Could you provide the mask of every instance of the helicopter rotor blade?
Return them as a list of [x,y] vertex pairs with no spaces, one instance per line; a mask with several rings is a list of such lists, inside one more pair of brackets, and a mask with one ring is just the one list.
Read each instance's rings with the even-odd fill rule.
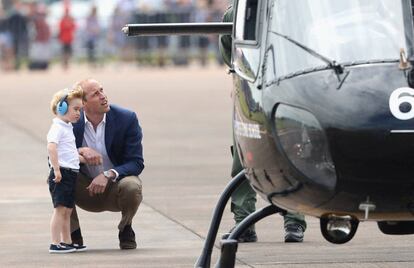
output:
[[233,24],[232,22],[210,22],[208,23],[166,23],[144,24],[128,24],[121,30],[128,36],[149,36],[172,35],[192,35],[215,34],[232,34]]

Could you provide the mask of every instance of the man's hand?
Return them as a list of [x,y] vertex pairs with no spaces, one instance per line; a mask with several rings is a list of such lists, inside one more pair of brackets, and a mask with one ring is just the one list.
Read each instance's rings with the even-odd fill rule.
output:
[[108,183],[108,179],[102,174],[99,174],[98,176],[93,179],[90,185],[86,188],[89,192],[90,196],[94,196],[94,195],[103,193],[105,190]]
[[102,164],[102,155],[97,152],[94,150],[88,147],[83,147],[78,149],[79,153],[85,160],[87,165],[92,165],[94,166]]

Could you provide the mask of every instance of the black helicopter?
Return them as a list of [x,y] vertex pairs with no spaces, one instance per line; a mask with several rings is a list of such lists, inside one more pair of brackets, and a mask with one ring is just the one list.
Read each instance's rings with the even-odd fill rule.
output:
[[[235,0],[234,4],[234,23],[174,24],[129,24],[123,30],[130,36],[143,35],[196,34],[216,33],[233,35],[231,69],[233,74],[234,98],[233,129],[237,148],[248,179],[255,191],[272,205],[252,214],[234,229],[228,238],[221,241],[221,256],[217,267],[234,267],[237,239],[250,225],[271,214],[295,211],[320,218],[322,235],[332,243],[347,243],[354,235],[360,221],[377,221],[380,230],[386,234],[414,234],[414,72],[414,35],[413,18],[414,0],[351,0],[347,1],[315,0]],[[211,252],[225,205],[234,189],[240,184],[243,177],[241,173],[232,180],[224,191],[217,205],[203,251],[195,267],[209,267]]]

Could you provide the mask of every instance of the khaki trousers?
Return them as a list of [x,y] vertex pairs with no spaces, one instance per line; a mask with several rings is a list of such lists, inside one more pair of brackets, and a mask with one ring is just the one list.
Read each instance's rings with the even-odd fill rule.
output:
[[[77,181],[75,199],[76,206],[90,212],[101,212],[106,211],[121,212],[122,217],[118,227],[121,232],[126,225],[130,225],[135,215],[142,200],[142,182],[138,176],[131,176],[125,177],[117,183],[110,181],[108,183],[104,193],[91,196],[86,188],[90,185],[92,179],[81,173],[78,174]],[[72,232],[80,228],[78,216],[75,208],[72,213],[71,218],[71,232]]]

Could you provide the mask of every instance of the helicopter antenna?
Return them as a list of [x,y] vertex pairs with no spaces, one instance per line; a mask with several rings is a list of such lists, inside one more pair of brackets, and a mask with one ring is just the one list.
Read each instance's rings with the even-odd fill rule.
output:
[[269,32],[281,37],[301,48],[313,56],[317,58],[318,58],[326,63],[332,68],[335,70],[336,74],[342,74],[344,70],[343,71],[344,68],[334,60],[332,60],[322,55],[310,48],[287,36],[274,31],[269,31]]

